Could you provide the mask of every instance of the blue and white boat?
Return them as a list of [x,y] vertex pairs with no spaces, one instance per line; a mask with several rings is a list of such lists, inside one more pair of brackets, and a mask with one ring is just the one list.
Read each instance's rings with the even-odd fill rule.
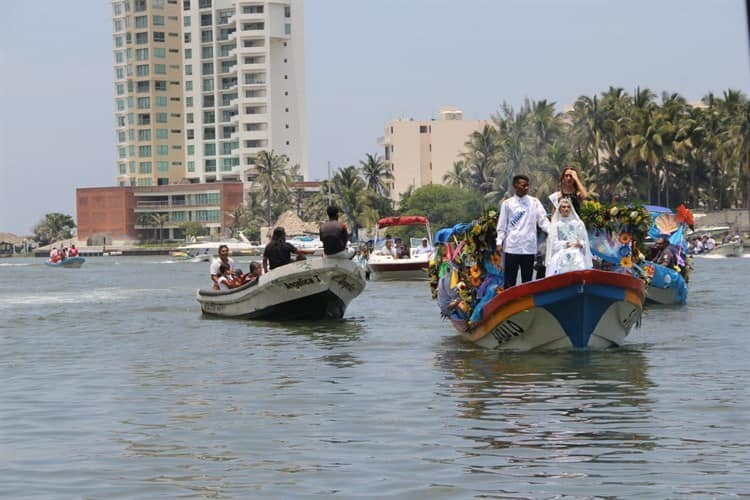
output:
[[77,256],[75,257],[69,257],[56,262],[45,261],[45,264],[50,267],[71,268],[80,268],[84,264],[86,260],[84,257]]

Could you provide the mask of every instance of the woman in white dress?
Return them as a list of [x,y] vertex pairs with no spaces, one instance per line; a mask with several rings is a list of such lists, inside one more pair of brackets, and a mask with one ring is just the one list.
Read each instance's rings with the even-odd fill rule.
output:
[[569,199],[563,197],[559,202],[558,208],[553,215],[547,240],[546,259],[546,276],[577,270],[588,269],[592,268],[592,259],[588,237],[585,226],[573,208]]

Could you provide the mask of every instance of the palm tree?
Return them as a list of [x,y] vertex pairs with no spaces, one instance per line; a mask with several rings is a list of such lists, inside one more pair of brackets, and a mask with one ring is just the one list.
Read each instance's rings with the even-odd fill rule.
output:
[[269,226],[273,224],[274,218],[272,208],[274,201],[280,197],[286,197],[289,191],[288,183],[289,181],[289,168],[288,164],[289,160],[287,156],[264,150],[259,152],[256,158],[256,163],[255,168],[257,172],[256,182],[260,185],[266,209],[266,222]]
[[361,171],[366,183],[366,189],[370,190],[379,195],[387,196],[389,183],[385,181],[393,180],[393,175],[389,166],[377,153],[373,155],[367,152],[366,159],[360,161]]
[[358,169],[355,166],[351,165],[339,170],[332,180],[332,186],[341,204],[342,210],[349,221],[352,228],[352,235],[356,240],[358,237],[358,229],[363,226],[362,216],[367,207],[367,200],[365,186],[365,182],[360,178]]
[[[472,185],[481,192],[484,193],[491,191],[497,165],[500,149],[500,144],[496,127],[488,124],[483,127],[481,131],[475,131],[470,134],[468,141],[464,144],[468,151],[462,155],[464,158],[464,163],[463,167],[467,169],[470,176],[470,180]],[[456,168],[454,162],[454,173]]]
[[445,174],[442,179],[444,184],[456,186],[462,188],[467,188],[470,183],[470,172],[466,165],[465,161],[455,161],[453,164],[453,169]]

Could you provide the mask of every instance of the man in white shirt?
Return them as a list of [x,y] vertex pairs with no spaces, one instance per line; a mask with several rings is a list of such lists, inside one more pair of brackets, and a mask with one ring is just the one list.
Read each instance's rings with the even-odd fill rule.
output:
[[427,238],[423,238],[420,245],[416,248],[416,255],[430,254],[432,251],[432,247],[430,246]]
[[519,268],[521,272],[522,283],[531,281],[533,274],[534,259],[537,252],[537,227],[548,233],[550,222],[540,201],[535,197],[528,195],[529,187],[529,178],[524,175],[517,175],[513,177],[515,195],[502,202],[497,227],[497,253],[504,253],[504,289],[515,286]]
[[229,249],[227,245],[221,244],[218,249],[218,257],[210,265],[210,276],[213,283],[213,289],[218,290],[220,289],[219,284],[219,279],[221,276],[220,267],[223,263],[228,266],[230,271],[233,271],[234,267],[234,261],[229,256]]

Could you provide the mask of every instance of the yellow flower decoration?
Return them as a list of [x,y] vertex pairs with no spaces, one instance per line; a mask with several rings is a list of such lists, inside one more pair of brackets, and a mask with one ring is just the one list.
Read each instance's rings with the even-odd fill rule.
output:
[[471,266],[470,270],[470,274],[472,278],[477,278],[481,276],[481,270],[477,264],[475,264]]
[[631,268],[632,266],[632,260],[630,256],[626,256],[621,259],[620,263],[621,267],[627,268]]
[[493,265],[498,266],[501,264],[501,256],[496,253],[492,253],[490,256],[490,261]]

